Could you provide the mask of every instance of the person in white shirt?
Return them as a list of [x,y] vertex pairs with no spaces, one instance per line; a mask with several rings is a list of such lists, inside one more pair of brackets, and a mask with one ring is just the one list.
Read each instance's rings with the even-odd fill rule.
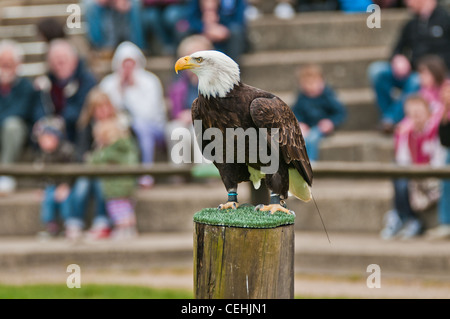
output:
[[[113,73],[105,77],[100,83],[100,87],[110,98],[114,106],[120,111],[128,113],[130,117],[131,126],[137,137],[141,152],[142,163],[151,164],[154,160],[155,146],[159,143],[164,143],[164,134],[166,123],[166,109],[162,84],[157,76],[150,72],[145,70],[146,59],[141,50],[134,44],[130,42],[123,42],[117,48],[113,57],[112,64]],[[152,184],[152,180],[147,182]]]

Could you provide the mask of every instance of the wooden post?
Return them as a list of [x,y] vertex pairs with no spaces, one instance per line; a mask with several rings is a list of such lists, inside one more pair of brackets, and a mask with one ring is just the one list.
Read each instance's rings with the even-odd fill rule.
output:
[[246,228],[210,225],[194,222],[195,229],[194,240],[194,296],[198,299],[281,299],[294,298],[294,224],[270,228]]

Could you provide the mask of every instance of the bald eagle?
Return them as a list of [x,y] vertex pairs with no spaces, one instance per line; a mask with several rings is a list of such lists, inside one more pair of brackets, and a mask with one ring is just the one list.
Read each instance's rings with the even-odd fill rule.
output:
[[[175,64],[175,72],[189,69],[198,76],[198,98],[192,103],[192,121],[201,120],[203,132],[209,128],[218,128],[225,135],[226,128],[232,128],[278,129],[278,170],[269,174],[263,174],[260,169],[265,165],[259,158],[255,161],[249,161],[248,154],[244,163],[214,161],[228,194],[228,199],[227,203],[219,205],[219,209],[238,208],[237,191],[238,184],[245,181],[252,181],[256,188],[263,177],[268,188],[271,192],[271,200],[269,205],[257,205],[256,209],[273,213],[277,211],[281,211],[289,214],[294,213],[286,208],[285,200],[289,192],[303,201],[309,201],[311,197],[311,189],[313,175],[304,140],[298,121],[288,105],[275,95],[260,89],[245,84],[240,81],[240,72],[238,64],[226,55],[218,51],[210,50],[197,52],[181,58]],[[269,137],[263,146],[270,149],[271,145]],[[203,140],[203,150],[208,145],[208,141]],[[248,151],[249,144],[247,140],[245,146]],[[224,152],[226,147],[226,140],[223,144]]]

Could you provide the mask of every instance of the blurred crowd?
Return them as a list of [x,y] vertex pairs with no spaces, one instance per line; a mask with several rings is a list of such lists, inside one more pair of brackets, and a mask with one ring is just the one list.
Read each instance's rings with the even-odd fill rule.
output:
[[[394,47],[389,61],[381,61],[372,63],[367,71],[373,87],[380,113],[379,129],[386,134],[394,134],[395,162],[399,165],[429,165],[437,167],[450,163],[450,155],[448,147],[448,132],[443,129],[448,123],[450,102],[449,98],[450,82],[449,76],[450,58],[450,16],[446,9],[440,6],[436,0],[405,0],[406,5],[414,15],[404,26]],[[384,227],[381,232],[381,237],[385,239],[401,238],[408,239],[422,234],[426,231],[421,213],[438,203],[439,226],[426,232],[428,237],[435,238],[450,238],[450,197],[448,180],[441,181],[431,178],[421,180],[398,179],[394,181],[394,198],[392,210],[387,212],[384,221]]]
[[[166,88],[155,74],[147,69],[147,55],[184,56],[200,50],[217,49],[238,61],[249,48],[247,37],[247,21],[260,18],[259,1],[228,0],[83,0],[89,51],[111,60],[111,72],[98,80],[87,62],[67,35],[64,26],[52,19],[43,19],[38,25],[40,36],[49,43],[46,55],[48,72],[32,81],[18,74],[25,55],[20,46],[12,40],[3,40],[0,45],[0,151],[2,164],[18,162],[27,148],[37,154],[36,160],[43,163],[133,164],[137,163],[152,164],[158,155],[170,162],[171,132],[178,127],[192,128],[190,109],[192,101],[197,97],[197,79],[190,71],[179,74]],[[383,8],[407,5],[415,15],[404,27],[390,60],[372,63],[368,71],[382,116],[378,127],[386,134],[392,134],[395,141],[395,161],[401,165],[427,164],[436,165],[450,164],[449,151],[439,142],[449,138],[445,125],[450,119],[450,85],[447,69],[450,65],[450,21],[448,13],[433,0],[410,0],[404,1],[374,1]],[[136,236],[136,219],[132,194],[136,187],[152,187],[155,182],[153,176],[145,175],[137,179],[129,177],[46,179],[41,208],[41,218],[45,228],[44,236],[55,236],[64,231],[66,237],[75,240],[81,237],[86,226],[86,213],[90,200],[94,201],[95,214],[88,236],[93,239],[113,237],[123,238]],[[346,120],[347,110],[327,82],[320,65],[310,64],[296,70],[298,88],[292,108],[302,129],[311,161],[320,160],[320,143]],[[443,187],[434,180],[419,183],[401,179],[395,181],[394,208],[386,214],[385,226],[381,233],[383,238],[417,236],[425,230],[417,214],[439,201],[440,228],[433,230],[435,236],[450,236],[450,183],[444,180]],[[322,10],[342,10],[348,12],[365,12],[372,1],[325,0],[321,1],[285,1],[279,0],[273,12],[279,19],[290,19],[298,12]],[[0,176],[0,194],[14,193],[17,182],[12,176]]]

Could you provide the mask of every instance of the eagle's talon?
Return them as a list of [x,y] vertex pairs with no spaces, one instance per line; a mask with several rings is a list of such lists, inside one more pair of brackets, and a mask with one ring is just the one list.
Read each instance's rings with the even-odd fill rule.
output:
[[262,207],[263,209],[264,205],[262,204],[258,204],[260,205],[255,206],[254,210],[256,211],[260,211]]
[[290,215],[294,215],[295,217],[295,213],[292,211],[291,211],[279,204],[264,205],[260,204],[255,207],[255,210],[260,211],[266,211],[270,214],[273,215],[275,212],[280,211]]
[[220,204],[218,207],[218,209],[222,210],[227,209],[232,209],[236,210],[239,206],[240,205],[236,202],[228,202],[224,204]]

